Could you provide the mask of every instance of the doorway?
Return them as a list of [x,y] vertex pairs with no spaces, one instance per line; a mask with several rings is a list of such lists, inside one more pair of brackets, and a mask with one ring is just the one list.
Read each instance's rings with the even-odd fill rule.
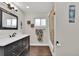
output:
[[50,12],[49,17],[49,27],[50,39],[51,43],[53,47],[52,50],[52,51],[54,55],[56,45],[56,41],[55,39],[56,33],[55,35],[56,31],[56,24],[55,26],[56,22],[56,12],[55,14],[56,10],[55,11],[56,7],[55,9],[55,3],[53,3],[53,6]]

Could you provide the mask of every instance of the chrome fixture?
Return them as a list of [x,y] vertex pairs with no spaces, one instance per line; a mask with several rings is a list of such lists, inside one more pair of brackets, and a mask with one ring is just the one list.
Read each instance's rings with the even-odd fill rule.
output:
[[15,37],[16,33],[14,32],[12,35],[12,37]]
[[12,4],[10,4],[12,3],[2,2],[5,3],[10,10],[15,10],[17,12],[18,11],[16,7]]
[[9,35],[10,39],[12,37],[15,37],[16,33],[15,32],[11,35]]

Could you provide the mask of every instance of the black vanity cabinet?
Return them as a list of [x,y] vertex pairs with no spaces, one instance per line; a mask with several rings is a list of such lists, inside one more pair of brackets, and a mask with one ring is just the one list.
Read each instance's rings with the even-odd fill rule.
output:
[[30,46],[30,41],[29,43],[30,37],[31,36],[26,36],[28,37],[25,37],[19,40],[8,45],[3,47],[4,49],[4,56],[17,56],[21,55],[21,54],[26,48],[27,52]]

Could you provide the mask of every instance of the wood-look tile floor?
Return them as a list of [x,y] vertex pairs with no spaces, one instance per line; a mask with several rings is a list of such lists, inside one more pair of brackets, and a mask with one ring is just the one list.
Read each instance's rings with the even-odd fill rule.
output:
[[24,51],[23,54],[23,55],[27,56],[25,55],[30,56],[52,56],[52,55],[48,46],[31,46],[29,51],[27,55],[26,53],[28,52]]
[[30,55],[33,56],[51,56],[51,54],[50,50],[48,46],[31,46],[30,49]]

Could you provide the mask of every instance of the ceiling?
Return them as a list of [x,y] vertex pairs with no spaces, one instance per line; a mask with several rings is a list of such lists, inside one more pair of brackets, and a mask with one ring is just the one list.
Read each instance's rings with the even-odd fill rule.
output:
[[[23,10],[24,13],[29,14],[47,14],[48,16],[48,12],[49,13],[51,9],[53,4],[51,3],[53,2],[14,2],[14,4],[22,10]],[[31,8],[26,8],[26,6],[29,6]]]

